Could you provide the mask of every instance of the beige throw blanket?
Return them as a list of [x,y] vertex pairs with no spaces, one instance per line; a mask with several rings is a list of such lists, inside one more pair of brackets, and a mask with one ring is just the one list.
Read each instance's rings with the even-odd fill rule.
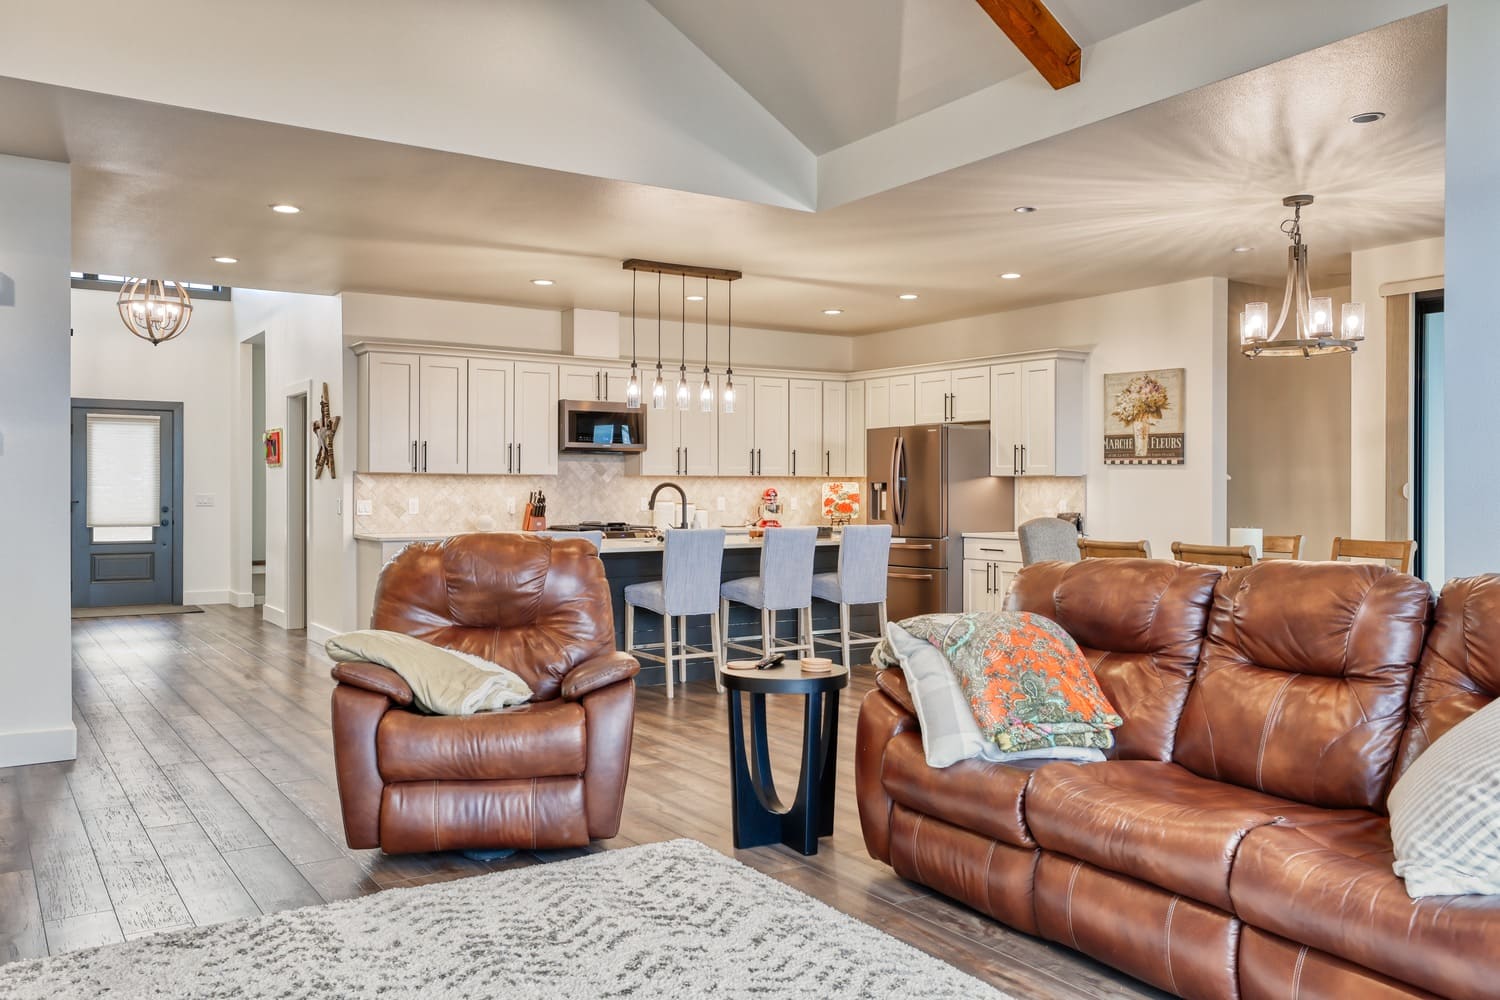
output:
[[416,707],[428,712],[443,715],[467,715],[524,703],[534,694],[525,681],[510,670],[471,654],[443,648],[401,633],[379,630],[361,630],[332,637],[324,644],[329,656],[337,662],[365,661],[385,666],[399,674],[413,690]]

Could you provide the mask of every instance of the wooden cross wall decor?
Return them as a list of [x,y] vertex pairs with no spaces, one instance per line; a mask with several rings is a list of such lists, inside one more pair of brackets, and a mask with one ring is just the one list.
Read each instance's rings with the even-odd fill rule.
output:
[[331,480],[337,478],[335,462],[334,439],[342,418],[332,416],[329,398],[329,387],[325,381],[322,390],[322,396],[320,404],[320,418],[312,423],[313,434],[318,444],[315,465],[315,479],[320,478],[325,467],[329,470]]

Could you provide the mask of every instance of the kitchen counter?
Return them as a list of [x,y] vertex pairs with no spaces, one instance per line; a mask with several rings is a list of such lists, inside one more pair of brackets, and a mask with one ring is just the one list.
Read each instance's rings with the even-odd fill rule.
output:
[[962,537],[966,539],[986,539],[1008,541],[1018,541],[1018,534],[1016,531],[986,531],[982,532],[966,532],[962,533]]
[[[604,539],[601,550],[601,556],[621,553],[661,552],[664,544],[653,539],[637,538],[633,539]],[[404,543],[438,540],[449,536],[433,533],[391,532],[356,532],[354,538],[358,541],[385,543]],[[730,533],[726,538],[725,549],[760,549],[763,543],[761,539],[752,539],[743,534]],[[840,542],[838,537],[818,538],[817,546],[837,546]]]

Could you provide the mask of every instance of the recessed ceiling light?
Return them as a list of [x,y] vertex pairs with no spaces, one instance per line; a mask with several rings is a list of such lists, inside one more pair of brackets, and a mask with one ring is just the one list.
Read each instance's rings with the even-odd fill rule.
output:
[[233,264],[238,263],[238,258],[231,256],[216,256],[211,259],[216,263],[225,264]]
[[999,275],[1000,278],[1007,280],[1013,280],[1021,278],[1021,274],[1017,272],[1006,272]]
[[704,296],[700,295],[690,295],[686,296],[686,301],[699,302],[704,300]]
[[1250,252],[1256,249],[1252,246],[1237,246],[1231,249],[1233,253],[1241,254]]
[[539,278],[535,278],[530,280],[533,285],[545,287],[554,285],[555,283],[553,279]]
[[918,300],[919,296],[915,293],[903,293],[898,296],[899,300],[908,301]]
[[1037,208],[1033,206],[1022,205],[1013,208],[1013,212],[1020,214],[1028,214],[1036,212]]
[[1380,121],[1386,116],[1384,112],[1377,112],[1373,111],[1354,115],[1349,118],[1351,123],[1363,125]]
[[297,214],[302,210],[297,206],[285,203],[278,203],[269,206],[272,211],[281,214]]
[[841,315],[843,313],[843,309],[833,308],[822,310],[824,315],[833,316]]

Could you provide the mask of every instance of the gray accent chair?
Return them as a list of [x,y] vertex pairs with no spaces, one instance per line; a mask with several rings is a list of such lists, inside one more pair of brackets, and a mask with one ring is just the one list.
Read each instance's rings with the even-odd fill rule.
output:
[[[884,634],[887,621],[886,603],[892,526],[888,524],[848,525],[842,530],[837,573],[817,573],[812,580],[813,598],[837,604],[839,608],[839,627],[835,629],[811,630],[814,644],[840,648],[841,663],[852,670],[851,644],[877,645]],[[852,632],[850,626],[851,607],[857,605],[875,605],[878,611],[880,635]],[[837,641],[821,637],[837,633]]]
[[1072,522],[1054,517],[1038,517],[1019,525],[1018,534],[1023,566],[1046,561],[1074,562],[1079,560],[1078,531]]
[[[660,662],[665,666],[667,698],[674,698],[674,665],[685,683],[687,660],[711,658],[714,664],[716,688],[722,692],[723,648],[720,642],[720,604],[716,601],[721,578],[725,531],[718,529],[670,529],[665,532],[661,580],[630,584],[624,588],[625,620],[625,652],[642,659]],[[635,616],[637,607],[655,613],[663,618],[663,643],[635,643]],[[709,616],[712,636],[710,650],[689,645],[686,638],[687,616]],[[647,651],[661,649],[660,655]],[[674,637],[674,619],[678,622]]]

